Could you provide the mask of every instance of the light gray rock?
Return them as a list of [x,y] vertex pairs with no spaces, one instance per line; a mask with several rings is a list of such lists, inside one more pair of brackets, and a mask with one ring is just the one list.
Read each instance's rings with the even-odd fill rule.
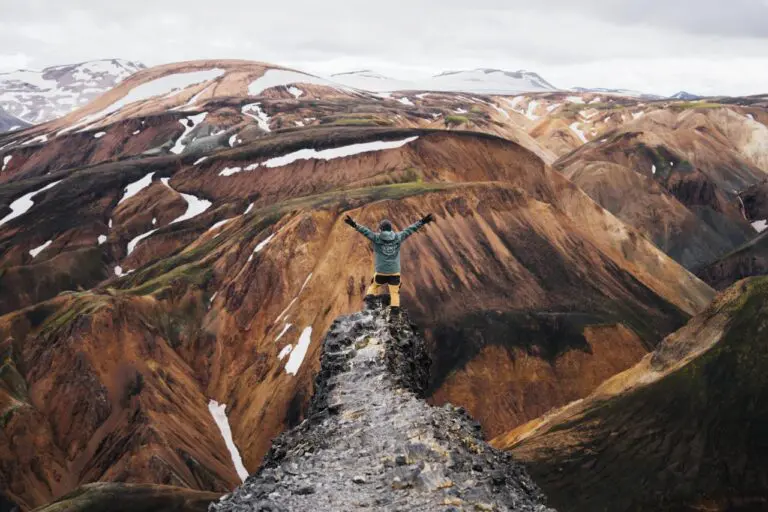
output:
[[276,439],[261,468],[227,498],[210,506],[211,512],[233,512],[257,510],[332,512],[362,508],[389,511],[493,510],[498,511],[543,512],[550,510],[543,503],[543,496],[522,467],[511,459],[510,455],[493,449],[482,438],[479,427],[462,408],[430,406],[421,398],[427,387],[430,362],[422,338],[415,333],[405,314],[398,320],[391,322],[385,310],[375,307],[370,310],[343,317],[334,322],[324,342],[321,367],[316,379],[315,392],[306,421]]

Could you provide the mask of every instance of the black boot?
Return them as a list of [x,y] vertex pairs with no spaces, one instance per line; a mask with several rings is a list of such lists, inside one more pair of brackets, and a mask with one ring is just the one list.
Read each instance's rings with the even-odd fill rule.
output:
[[373,310],[379,308],[379,301],[377,296],[371,295],[366,295],[363,300],[364,304],[364,310]]

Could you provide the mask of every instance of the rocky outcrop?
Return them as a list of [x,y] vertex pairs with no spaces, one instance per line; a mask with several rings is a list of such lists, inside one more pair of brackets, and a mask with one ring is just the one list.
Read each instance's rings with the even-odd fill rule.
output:
[[222,512],[257,511],[339,511],[363,507],[378,510],[483,510],[546,511],[542,496],[522,467],[484,442],[478,425],[461,409],[447,404],[443,407],[430,407],[421,399],[428,382],[429,363],[424,342],[409,323],[406,316],[389,318],[386,309],[376,308],[337,319],[323,342],[322,361],[307,419],[299,426],[281,435],[273,444],[261,468],[238,489],[210,506],[210,510]]

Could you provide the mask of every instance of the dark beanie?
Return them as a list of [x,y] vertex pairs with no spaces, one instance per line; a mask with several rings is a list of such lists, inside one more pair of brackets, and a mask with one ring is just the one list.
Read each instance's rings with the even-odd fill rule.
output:
[[379,226],[379,230],[382,231],[392,231],[392,224],[389,220],[385,219],[380,222]]

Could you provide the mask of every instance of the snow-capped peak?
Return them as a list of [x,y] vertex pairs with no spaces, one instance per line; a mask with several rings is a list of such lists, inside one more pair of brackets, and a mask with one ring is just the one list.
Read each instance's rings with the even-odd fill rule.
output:
[[89,102],[112,88],[127,77],[144,68],[143,64],[117,59],[107,59],[45,68],[41,71],[20,70],[13,72],[0,74],[0,107],[13,116],[33,124],[45,122],[65,115]]
[[513,94],[521,92],[540,92],[557,90],[554,86],[535,73],[526,71],[520,71],[512,72],[487,68],[480,68],[475,70],[449,71],[430,77],[412,80],[403,80],[382,75],[371,70],[362,70],[332,75],[334,80],[345,85],[368,91],[379,92],[414,90],[452,92],[462,92],[482,94]]

